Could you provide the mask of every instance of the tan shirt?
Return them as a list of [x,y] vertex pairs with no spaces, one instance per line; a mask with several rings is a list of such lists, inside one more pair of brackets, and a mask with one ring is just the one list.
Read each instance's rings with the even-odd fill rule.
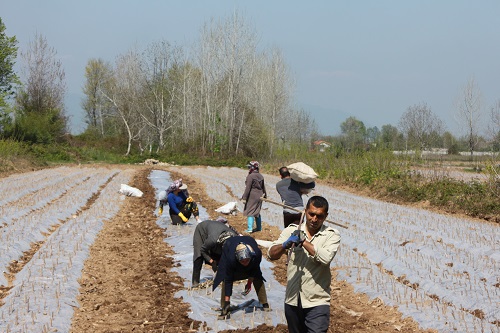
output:
[[[294,249],[287,267],[287,283],[285,299],[285,303],[294,306],[298,306],[298,294],[300,293],[301,304],[303,308],[309,308],[321,305],[330,305],[330,290],[331,278],[330,264],[337,252],[341,238],[340,234],[336,229],[323,225],[321,228],[311,239],[306,240],[313,244],[316,252],[313,257],[302,247]],[[292,224],[284,229],[273,245],[281,244],[287,240],[290,236],[298,227],[296,224]]]

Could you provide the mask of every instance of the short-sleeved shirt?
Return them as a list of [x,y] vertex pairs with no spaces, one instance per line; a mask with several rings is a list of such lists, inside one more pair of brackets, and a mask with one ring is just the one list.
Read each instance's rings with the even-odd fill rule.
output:
[[[294,306],[298,306],[298,298],[299,292],[302,308],[308,308],[330,304],[331,282],[331,275],[330,264],[337,252],[341,238],[340,234],[336,229],[323,225],[319,231],[310,239],[306,239],[314,246],[316,254],[312,256],[302,247],[294,248],[287,267],[287,283],[285,299],[285,303]],[[298,229],[297,224],[292,224],[284,229],[273,245],[281,244],[287,240],[294,231]]]

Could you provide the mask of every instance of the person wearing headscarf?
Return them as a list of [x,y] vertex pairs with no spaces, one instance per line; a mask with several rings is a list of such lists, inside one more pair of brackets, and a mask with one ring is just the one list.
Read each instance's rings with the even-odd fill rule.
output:
[[162,215],[164,206],[169,204],[169,214],[173,224],[178,224],[187,222],[192,215],[196,218],[197,222],[201,222],[199,216],[199,212],[197,204],[189,194],[187,190],[187,185],[182,182],[182,179],[178,179],[169,185],[168,190],[161,191],[158,196],[159,202],[159,206],[158,215]]
[[[267,198],[267,194],[264,182],[264,177],[260,174],[259,169],[260,165],[258,161],[252,161],[247,165],[249,172],[245,181],[245,190],[241,198],[241,199],[245,204],[243,215],[247,216],[247,232],[250,233],[257,231],[261,231],[262,228],[261,223],[261,217],[260,213],[262,205],[262,201],[259,199],[263,196]],[[257,227],[254,230],[254,221]]]
[[233,282],[241,280],[248,279],[245,289],[244,295],[250,293],[252,283],[264,311],[271,311],[268,302],[264,283],[265,281],[260,266],[262,258],[262,253],[255,240],[249,236],[235,236],[227,239],[223,245],[221,258],[219,264],[213,286],[214,291],[220,283],[221,285],[221,313],[218,319],[227,319],[230,315],[230,299],[232,295],[233,287]]
[[229,227],[227,219],[221,216],[220,216],[215,220],[207,220],[200,223],[196,226],[193,237],[193,262],[192,287],[197,287],[200,282],[200,274],[204,262],[212,266],[212,270],[216,273],[222,250],[223,245],[228,238],[239,235],[230,227]]

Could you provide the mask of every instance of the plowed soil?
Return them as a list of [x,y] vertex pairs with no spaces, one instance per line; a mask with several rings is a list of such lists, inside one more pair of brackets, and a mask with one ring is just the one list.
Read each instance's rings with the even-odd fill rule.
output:
[[[191,307],[181,299],[175,298],[174,294],[183,287],[183,281],[172,269],[178,264],[170,258],[173,252],[169,245],[164,242],[164,231],[156,225],[156,218],[152,213],[156,207],[155,192],[149,181],[150,167],[145,167],[137,170],[135,177],[129,185],[139,188],[145,195],[141,198],[128,197],[116,217],[106,223],[92,247],[89,259],[86,261],[80,288],[79,307],[75,309],[71,332],[76,333],[101,332],[196,332],[200,324],[187,317]],[[331,318],[329,332],[435,332],[422,330],[412,319],[403,318],[396,308],[384,305],[380,300],[371,300],[363,294],[354,293],[352,287],[347,283],[333,279],[332,284]],[[189,186],[190,194],[210,212],[224,204],[213,200],[207,196],[203,184],[196,179],[173,173],[172,178],[182,178]],[[254,329],[232,330],[223,332],[288,332],[285,324],[275,327],[262,325]],[[278,228],[264,225],[263,231],[251,235],[256,238],[266,240],[275,240],[280,232]],[[278,280],[285,284],[285,257],[275,263],[275,273]],[[241,214],[229,217],[230,224],[243,233],[246,221]],[[282,307],[282,304],[271,304],[272,307]]]

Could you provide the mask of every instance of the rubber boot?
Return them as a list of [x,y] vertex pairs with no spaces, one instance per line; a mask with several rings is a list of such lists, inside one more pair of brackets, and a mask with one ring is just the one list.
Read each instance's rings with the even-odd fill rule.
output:
[[260,231],[262,230],[261,225],[261,215],[259,214],[256,218],[256,230],[254,231]]
[[247,219],[247,223],[248,227],[246,231],[249,233],[252,233],[253,232],[253,228],[254,218],[253,216],[248,216]]

